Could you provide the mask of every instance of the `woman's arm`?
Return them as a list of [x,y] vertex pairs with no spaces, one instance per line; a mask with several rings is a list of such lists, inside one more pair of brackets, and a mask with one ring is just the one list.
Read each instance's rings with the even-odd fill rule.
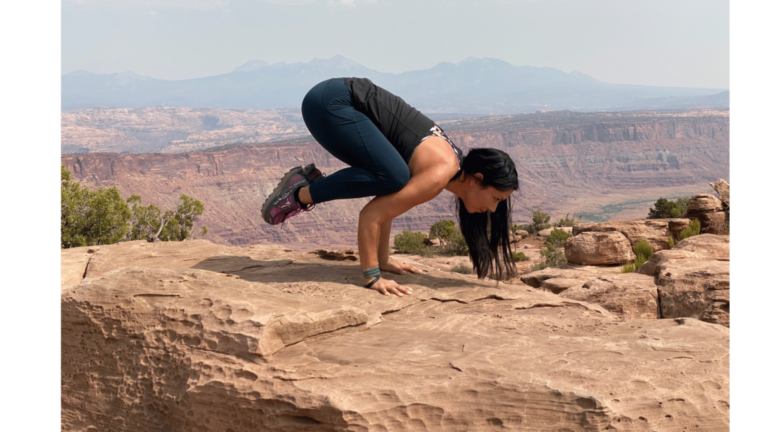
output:
[[[391,220],[412,208],[428,201],[439,195],[452,175],[450,165],[439,164],[412,177],[403,189],[395,193],[375,198],[366,205],[361,212],[359,218],[358,241],[362,269],[368,269],[379,265],[378,252],[380,241],[385,223],[391,228]],[[371,287],[388,296],[390,292],[400,296],[404,294],[409,294],[410,289],[388,280],[381,278]]]

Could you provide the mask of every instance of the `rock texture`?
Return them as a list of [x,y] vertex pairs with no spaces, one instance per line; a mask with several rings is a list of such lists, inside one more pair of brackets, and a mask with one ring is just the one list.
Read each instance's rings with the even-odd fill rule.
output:
[[[702,233],[720,233],[726,223],[727,219],[724,203],[719,199],[710,194],[695,194],[690,200],[686,212],[683,216],[693,219],[699,219]],[[726,192],[726,186],[721,183],[718,185],[728,197],[729,191]]]
[[[729,430],[728,328],[691,319],[621,321],[603,308],[519,285],[493,284],[447,273],[390,276],[414,289],[412,297],[387,297],[359,287],[359,264],[321,259],[315,254],[293,252],[273,246],[243,248],[215,245],[201,240],[173,244],[128,243],[101,247],[90,255],[83,281],[62,291],[62,430],[199,431],[304,431],[627,430]],[[63,274],[83,263],[63,259]]]
[[[508,152],[515,162],[521,181],[520,191],[515,192],[514,223],[529,223],[531,211],[540,208],[557,218],[568,214],[593,212],[596,218],[611,218],[615,213],[603,212],[603,207],[626,203],[628,209],[638,208],[643,218],[649,205],[660,196],[690,196],[705,189],[712,178],[729,178],[729,113],[689,112],[671,113],[590,113],[562,112],[439,122],[464,152],[477,147],[497,148]],[[63,155],[61,161],[73,174],[73,178],[88,187],[117,186],[123,196],[140,195],[143,202],[170,209],[183,193],[200,200],[206,206],[200,222],[209,228],[208,239],[218,243],[242,246],[269,243],[292,247],[339,249],[356,245],[357,215],[368,199],[334,201],[320,205],[313,211],[288,220],[281,229],[262,222],[259,212],[262,202],[289,168],[314,162],[324,172],[329,174],[346,166],[329,154],[310,138],[184,154],[127,154],[107,153]],[[393,221],[393,234],[405,229],[425,231],[438,219],[454,217],[453,195],[445,192],[433,200],[414,208]],[[165,120],[154,123],[147,121],[140,134],[160,134],[175,130],[175,122],[166,128]],[[126,130],[134,123],[124,114]],[[257,142],[260,136],[254,135],[254,140],[243,138],[240,142]],[[221,114],[222,124],[232,123]],[[74,138],[67,145],[78,146]],[[209,132],[224,133],[227,128]]]
[[600,305],[622,319],[652,319],[659,318],[658,293],[653,277],[637,273],[621,274],[619,267],[580,266],[572,264],[557,268],[552,267],[522,275],[521,280],[529,286],[550,291],[563,297],[587,302]]
[[590,232],[617,232],[623,234],[631,243],[634,246],[638,241],[645,240],[657,251],[669,249],[668,240],[670,236],[677,238],[682,230],[690,224],[690,220],[683,218],[676,218],[672,219],[654,219],[628,220],[599,223],[588,223],[576,225],[573,229],[573,235],[575,236],[581,233]]
[[729,208],[730,192],[730,187],[728,182],[723,179],[719,179],[716,183],[710,183],[711,187],[719,194],[719,198],[726,208]]
[[565,245],[565,255],[569,263],[591,265],[622,264],[636,259],[629,240],[623,234],[616,232],[584,232],[572,237],[568,238]]
[[640,269],[640,273],[654,276],[658,286],[662,317],[668,318],[683,317],[692,317],[711,322],[729,326],[730,322],[729,317],[730,297],[729,236],[702,234],[680,241],[674,249],[657,253]]

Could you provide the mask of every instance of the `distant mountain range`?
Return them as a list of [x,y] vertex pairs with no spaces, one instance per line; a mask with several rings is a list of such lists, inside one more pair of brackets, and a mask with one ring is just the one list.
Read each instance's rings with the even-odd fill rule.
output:
[[367,77],[378,85],[405,99],[409,103],[425,113],[462,113],[468,115],[518,114],[546,110],[607,111],[653,109],[725,108],[729,106],[729,91],[722,89],[663,87],[605,83],[577,71],[569,73],[546,67],[515,66],[497,59],[471,57],[455,64],[444,62],[429,69],[395,74],[378,72],[338,55],[330,59],[315,59],[305,63],[281,63],[269,64],[260,60],[252,60],[228,73],[209,77],[181,80],[161,80],[128,72],[109,74],[75,71],[62,76],[62,110],[69,111],[85,108],[108,107],[138,108],[160,106],[178,106],[198,108],[255,109],[259,110],[298,107],[308,90],[317,83],[332,77]]

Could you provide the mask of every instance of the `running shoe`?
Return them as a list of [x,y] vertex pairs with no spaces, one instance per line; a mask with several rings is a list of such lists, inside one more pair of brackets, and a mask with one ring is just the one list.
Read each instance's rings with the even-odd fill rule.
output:
[[314,208],[314,204],[303,205],[298,200],[296,196],[299,189],[318,179],[323,177],[322,173],[314,167],[313,163],[304,168],[299,166],[293,168],[285,174],[277,186],[265,201],[262,207],[262,216],[265,221],[273,226],[282,223],[289,218],[294,216],[303,211],[310,211]]

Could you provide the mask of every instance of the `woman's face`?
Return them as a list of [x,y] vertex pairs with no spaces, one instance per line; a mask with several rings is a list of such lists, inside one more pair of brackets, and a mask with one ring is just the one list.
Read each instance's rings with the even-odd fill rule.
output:
[[483,177],[481,173],[477,173],[468,177],[469,184],[467,196],[463,200],[465,206],[470,213],[482,213],[488,211],[495,212],[498,203],[506,199],[512,194],[513,190],[503,191],[491,186],[483,186],[482,181]]

